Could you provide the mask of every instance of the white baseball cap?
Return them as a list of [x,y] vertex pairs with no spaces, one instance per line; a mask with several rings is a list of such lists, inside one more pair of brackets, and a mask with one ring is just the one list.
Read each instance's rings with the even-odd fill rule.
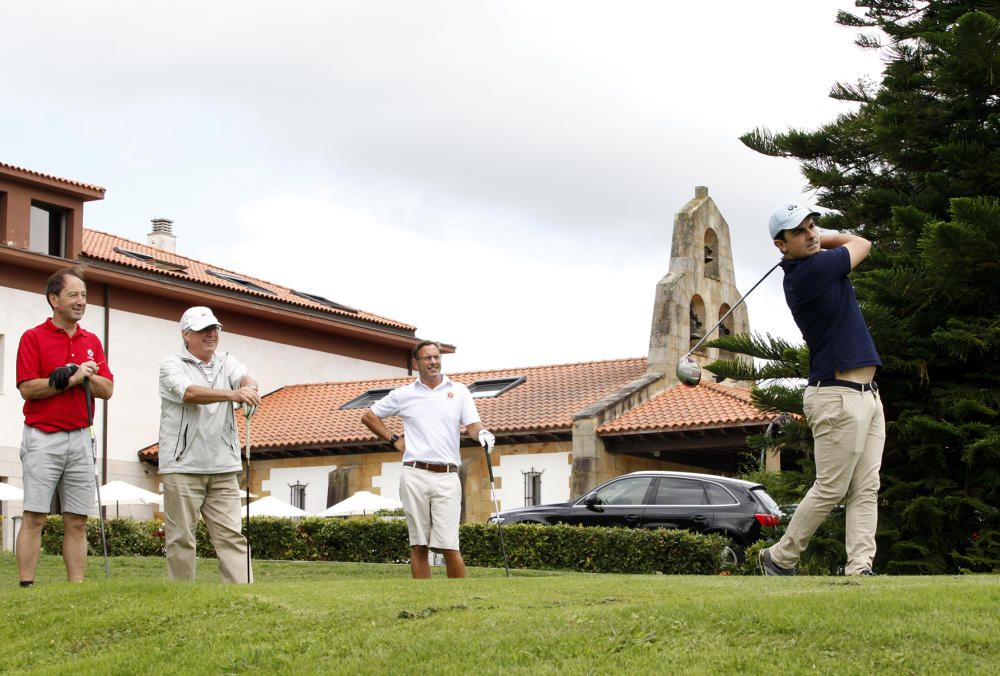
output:
[[217,326],[220,330],[223,326],[215,316],[210,308],[202,306],[196,306],[190,308],[183,313],[180,322],[182,332],[187,330],[200,331],[211,326]]
[[821,214],[811,205],[793,201],[781,203],[773,212],[769,221],[769,230],[772,240],[777,238],[782,231],[797,228],[808,216],[817,216]]

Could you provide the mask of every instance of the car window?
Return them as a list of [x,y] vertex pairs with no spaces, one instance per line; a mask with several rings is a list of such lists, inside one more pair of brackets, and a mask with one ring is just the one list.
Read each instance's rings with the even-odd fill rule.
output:
[[594,493],[597,499],[596,504],[607,505],[641,505],[652,479],[648,477],[629,477],[614,482],[599,489]]
[[708,497],[709,504],[714,505],[731,505],[738,504],[739,500],[734,497],[732,493],[722,486],[718,484],[707,482],[705,486]]
[[782,511],[776,501],[761,487],[751,489],[751,493],[765,509],[772,513],[777,514]]
[[660,477],[653,504],[662,505],[705,505],[707,501],[703,482],[695,480]]

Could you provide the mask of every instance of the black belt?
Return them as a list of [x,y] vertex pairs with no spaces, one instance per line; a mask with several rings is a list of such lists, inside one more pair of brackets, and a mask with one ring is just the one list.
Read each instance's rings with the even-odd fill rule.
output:
[[879,388],[877,383],[873,381],[868,383],[858,383],[850,381],[835,379],[825,379],[827,380],[810,381],[807,386],[814,387],[846,387],[861,392],[871,391],[872,392],[878,392]]
[[458,466],[451,464],[444,464],[428,463],[420,461],[404,461],[403,465],[433,472],[442,473],[458,473]]

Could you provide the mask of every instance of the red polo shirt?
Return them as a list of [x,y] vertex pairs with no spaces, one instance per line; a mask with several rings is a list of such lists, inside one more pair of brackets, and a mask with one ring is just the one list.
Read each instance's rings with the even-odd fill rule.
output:
[[[72,338],[49,318],[43,323],[25,332],[22,336],[18,348],[16,368],[16,381],[18,385],[27,380],[47,378],[55,368],[71,363],[78,364],[91,360],[98,364],[98,375],[113,380],[113,375],[108,368],[104,351],[98,337],[78,325]],[[46,432],[69,431],[88,427],[85,392],[82,386],[73,386],[53,396],[43,399],[26,400],[23,408],[26,424]]]

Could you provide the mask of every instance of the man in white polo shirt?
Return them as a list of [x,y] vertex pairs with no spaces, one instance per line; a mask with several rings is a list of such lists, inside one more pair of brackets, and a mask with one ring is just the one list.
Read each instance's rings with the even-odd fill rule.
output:
[[[413,383],[393,390],[362,415],[362,423],[378,437],[387,441],[395,450],[404,452],[399,491],[406,515],[411,549],[411,572],[414,579],[430,578],[428,549],[444,555],[448,578],[465,577],[464,562],[460,552],[458,527],[461,513],[462,489],[458,473],[462,462],[460,452],[460,426],[466,426],[467,435],[492,451],[494,436],[482,426],[474,401],[467,387],[451,380],[441,372],[441,354],[439,344],[424,340],[415,346],[411,354],[411,361],[419,376]],[[382,420],[397,415],[404,420],[404,436],[392,434]]]

